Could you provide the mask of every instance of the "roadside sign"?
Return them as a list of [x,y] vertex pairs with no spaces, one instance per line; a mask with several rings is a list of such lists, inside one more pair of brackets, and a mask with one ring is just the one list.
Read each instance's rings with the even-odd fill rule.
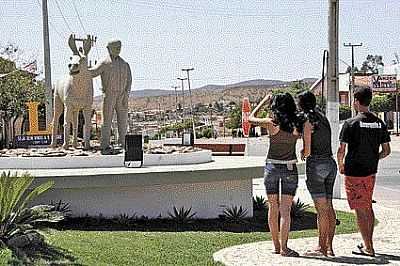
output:
[[[51,140],[52,136],[50,135],[18,135],[16,136],[15,137],[15,144],[17,148],[27,148],[31,146],[47,146],[51,144]],[[57,135],[57,143],[60,144],[63,142],[63,136],[61,135]]]
[[397,86],[396,88],[397,83],[397,79],[396,75],[372,75],[370,79],[371,87],[374,92],[396,92],[397,90]]

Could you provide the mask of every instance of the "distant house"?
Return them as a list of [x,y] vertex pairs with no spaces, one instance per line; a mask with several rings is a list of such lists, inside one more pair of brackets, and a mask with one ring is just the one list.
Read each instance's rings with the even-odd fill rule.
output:
[[[349,73],[341,73],[343,74],[339,74],[339,100],[340,104],[347,105],[349,105],[349,98],[350,80],[351,78]],[[324,82],[323,84],[322,78],[320,78],[312,85],[310,89],[315,95],[320,96],[324,96],[326,99],[327,91],[327,82],[325,78]],[[362,84],[365,81],[359,78],[361,77],[356,77],[356,83],[357,85],[357,81]],[[323,87],[323,92],[322,90]]]
[[[399,63],[394,65],[382,66],[378,69],[378,74],[374,74],[370,73],[366,74],[355,74],[355,86],[366,87],[371,87],[374,93],[394,93],[396,90],[396,85],[400,80],[400,67]],[[342,105],[351,105],[349,97],[350,86],[351,82],[351,77],[350,73],[343,73],[339,75],[339,103]],[[314,83],[310,89],[314,94],[319,96],[323,95],[325,98],[327,94],[327,83],[325,78],[324,84],[321,78]],[[384,113],[380,113],[381,118],[388,124],[389,129],[396,127],[398,123],[396,117],[395,112],[386,112]]]
[[[351,77],[350,73],[340,73],[339,76],[339,103],[345,105],[350,105],[349,93],[351,84]],[[372,87],[373,91],[380,93],[385,91],[381,89],[374,88],[373,83],[375,75],[371,73],[365,74],[360,74],[356,73],[354,79],[355,77],[355,87]],[[378,69],[378,76],[389,76],[396,75],[399,82],[400,78],[400,66],[398,64],[394,65],[384,66]],[[322,94],[325,98],[327,94],[327,85],[326,78],[323,84],[321,77],[311,86],[310,90],[316,95],[321,96]],[[322,87],[324,88],[323,93],[322,92]]]

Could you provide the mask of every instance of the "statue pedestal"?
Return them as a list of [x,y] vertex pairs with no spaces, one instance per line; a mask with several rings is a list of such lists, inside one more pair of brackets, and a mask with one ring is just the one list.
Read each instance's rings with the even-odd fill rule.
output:
[[196,218],[217,218],[227,206],[241,206],[248,210],[248,216],[253,216],[253,188],[252,179],[262,177],[265,163],[263,157],[243,157],[233,156],[229,157],[217,156],[212,162],[199,164],[159,166],[151,166],[140,168],[125,168],[121,167],[111,168],[63,169],[38,169],[28,171],[36,177],[33,186],[52,179],[55,183],[54,188],[37,198],[34,204],[46,204],[60,200],[70,204],[72,216],[95,216],[101,214],[106,217],[111,217],[122,214],[145,216],[152,218],[160,216],[167,217],[174,207],[181,207],[190,208],[197,213]]

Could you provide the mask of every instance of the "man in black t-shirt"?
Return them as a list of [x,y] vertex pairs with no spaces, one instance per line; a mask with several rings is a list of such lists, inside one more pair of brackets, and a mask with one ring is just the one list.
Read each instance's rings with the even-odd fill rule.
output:
[[[380,119],[370,112],[368,107],[372,99],[372,92],[370,88],[357,88],[354,93],[354,100],[353,105],[358,114],[354,117],[346,120],[340,133],[340,145],[337,155],[338,164],[340,173],[345,175],[345,185],[348,203],[351,209],[355,209],[358,224],[364,243],[357,246],[357,250],[352,253],[356,254],[371,256],[375,256],[372,238],[373,234],[374,220],[375,219],[372,207],[372,197],[379,160],[387,157],[390,153],[390,136],[386,126]],[[345,156],[345,162],[342,161]],[[381,151],[378,150],[382,147]]]

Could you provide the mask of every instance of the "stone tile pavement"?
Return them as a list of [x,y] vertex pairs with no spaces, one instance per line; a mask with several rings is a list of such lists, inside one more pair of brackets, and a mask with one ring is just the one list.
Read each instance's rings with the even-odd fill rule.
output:
[[[374,238],[375,248],[377,255],[375,258],[371,258],[363,256],[353,255],[351,252],[359,242],[361,244],[361,237],[359,233],[335,236],[334,242],[335,258],[311,257],[287,258],[272,253],[273,247],[271,241],[267,241],[236,246],[226,248],[217,252],[213,256],[214,260],[230,266],[242,266],[247,265],[251,266],[282,265],[379,265],[400,265],[400,202],[392,201],[380,201],[374,205],[374,210],[379,223],[375,229]],[[289,246],[302,254],[309,249],[314,247],[317,242],[317,238],[313,238],[293,239],[289,241]],[[304,180],[301,179],[299,183],[298,197],[303,201],[310,202],[311,199],[305,187]],[[334,207],[339,210],[350,211],[346,200],[334,200]],[[254,185],[253,193],[256,195],[263,195],[262,180],[258,179],[253,181]]]

